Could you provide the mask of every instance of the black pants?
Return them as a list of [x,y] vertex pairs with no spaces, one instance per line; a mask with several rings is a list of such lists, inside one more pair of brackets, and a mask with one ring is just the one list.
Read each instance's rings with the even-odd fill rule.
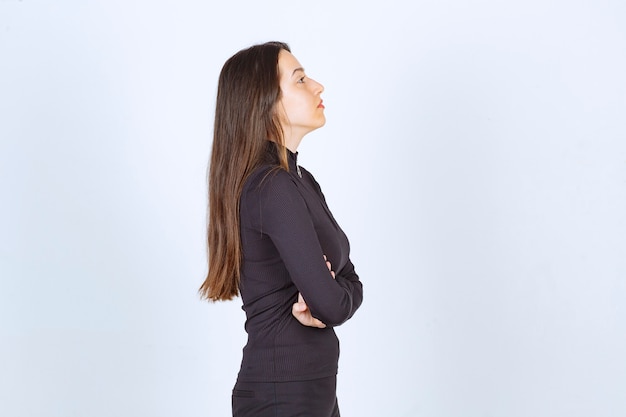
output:
[[336,376],[307,381],[283,382],[237,382],[233,390],[232,399],[232,405],[233,417],[340,417],[336,395]]

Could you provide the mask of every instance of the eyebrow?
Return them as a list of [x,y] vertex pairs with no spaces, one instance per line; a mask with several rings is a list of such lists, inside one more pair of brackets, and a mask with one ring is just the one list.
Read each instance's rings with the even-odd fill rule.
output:
[[299,67],[295,69],[294,69],[292,73],[292,77],[297,73],[295,72],[302,71],[300,72],[305,72],[304,69],[305,68]]

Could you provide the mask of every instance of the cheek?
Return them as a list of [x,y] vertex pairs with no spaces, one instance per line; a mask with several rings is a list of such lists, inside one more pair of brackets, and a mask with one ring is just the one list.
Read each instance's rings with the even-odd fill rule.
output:
[[310,106],[305,100],[299,97],[292,97],[284,101],[284,111],[291,119],[296,118],[300,115],[306,114]]

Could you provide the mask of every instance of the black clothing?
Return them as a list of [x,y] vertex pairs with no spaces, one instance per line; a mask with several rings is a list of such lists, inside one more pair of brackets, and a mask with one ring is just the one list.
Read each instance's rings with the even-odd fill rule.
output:
[[[297,154],[289,152],[289,172],[276,166],[274,143],[268,146],[268,163],[256,169],[245,182],[240,201],[240,223],[243,257],[241,269],[240,291],[247,318],[245,326],[248,336],[238,377],[238,382],[275,382],[312,380],[336,375],[339,353],[339,342],[333,329],[350,318],[362,302],[362,285],[349,258],[349,245],[347,237],[336,222],[327,206],[319,185],[310,173],[297,165]],[[304,326],[290,313],[300,291],[313,316],[325,323],[327,327],[323,329]],[[324,260],[325,254],[337,276],[333,279]]]
[[336,376],[318,379],[303,381],[277,382],[237,382],[233,390],[232,399],[233,417],[341,417],[336,396]]

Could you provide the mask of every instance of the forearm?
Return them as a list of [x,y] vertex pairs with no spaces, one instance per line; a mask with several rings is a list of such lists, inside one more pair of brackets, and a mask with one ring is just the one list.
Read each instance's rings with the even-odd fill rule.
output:
[[352,317],[361,304],[363,297],[363,288],[358,276],[354,271],[353,265],[348,260],[348,264],[335,276],[333,296],[330,298],[328,293],[322,297],[317,292],[311,300],[311,311],[314,317],[318,318],[328,326],[339,326]]

